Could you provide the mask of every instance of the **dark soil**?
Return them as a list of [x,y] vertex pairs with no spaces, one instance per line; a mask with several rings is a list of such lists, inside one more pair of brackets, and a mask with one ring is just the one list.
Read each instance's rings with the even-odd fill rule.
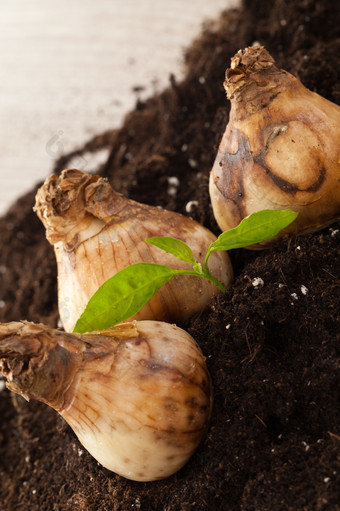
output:
[[[202,315],[183,325],[202,347],[213,379],[215,402],[210,430],[198,451],[180,472],[166,480],[152,483],[135,483],[122,478],[101,467],[81,446],[72,431],[54,411],[36,401],[28,403],[4,389],[0,394],[0,511],[143,510],[147,511],[208,510],[278,511],[283,510],[340,510],[340,437],[339,250],[340,226],[335,224],[321,232],[290,239],[265,252],[235,251],[232,255],[236,279],[231,290],[214,301]],[[266,47],[281,67],[297,75],[306,86],[336,103],[340,102],[339,70],[340,58],[340,18],[334,0],[277,0],[273,2],[246,0],[242,9],[225,12],[216,24],[206,26],[201,36],[186,52],[186,78],[179,84],[173,77],[167,90],[143,103],[139,102],[120,130],[98,135],[76,153],[81,156],[104,147],[110,148],[110,156],[105,166],[92,170],[107,175],[116,189],[141,202],[160,205],[185,214],[187,201],[199,202],[189,214],[218,234],[211,210],[208,192],[208,175],[227,120],[229,107],[222,85],[225,70],[236,51],[258,41]],[[53,250],[46,240],[42,226],[32,211],[34,190],[18,201],[0,221],[1,321],[25,319],[57,326],[56,267]],[[176,195],[168,194],[169,176],[177,176],[180,182]],[[56,163],[56,172],[67,166],[73,155],[67,155]],[[255,288],[251,282],[256,277],[263,279],[264,286]]]

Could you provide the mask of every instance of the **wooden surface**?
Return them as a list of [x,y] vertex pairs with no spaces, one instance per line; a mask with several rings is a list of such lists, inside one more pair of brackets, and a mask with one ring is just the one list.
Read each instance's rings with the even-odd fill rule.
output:
[[[143,1],[133,0],[59,0],[55,2],[40,0],[0,0],[0,7],[0,208],[1,215],[13,201],[50,173],[55,158],[83,144],[90,136],[120,125],[126,112],[133,108],[137,97],[132,89],[136,86],[144,87],[143,98],[167,86],[170,72],[180,78],[183,48],[187,47],[200,30],[203,20],[216,18],[222,9],[239,5],[237,0],[147,0]],[[94,171],[96,162],[106,158],[106,153],[96,154],[96,161],[74,162],[75,166]]]

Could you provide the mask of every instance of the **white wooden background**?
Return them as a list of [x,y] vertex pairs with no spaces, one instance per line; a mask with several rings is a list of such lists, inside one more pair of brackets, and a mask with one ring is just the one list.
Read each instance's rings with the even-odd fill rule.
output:
[[[51,172],[55,158],[82,145],[91,136],[107,129],[119,127],[126,112],[134,107],[136,96],[132,91],[133,86],[146,87],[142,97],[150,96],[155,89],[160,91],[168,84],[169,74],[173,73],[180,79],[183,49],[199,34],[204,20],[217,18],[222,9],[237,6],[240,0],[57,0],[0,0],[0,216],[14,200]],[[106,158],[106,153],[96,155],[98,161]],[[91,170],[91,161],[87,161],[84,170]]]

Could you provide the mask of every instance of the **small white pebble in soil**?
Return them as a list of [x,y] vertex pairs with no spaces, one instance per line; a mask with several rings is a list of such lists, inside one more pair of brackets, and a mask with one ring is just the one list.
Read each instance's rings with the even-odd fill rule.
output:
[[252,284],[255,288],[258,287],[263,287],[264,283],[263,279],[259,277],[257,277],[252,280]]
[[301,250],[301,248],[302,247],[298,246],[297,245],[296,250]]
[[81,457],[83,455],[84,451],[82,449],[78,448],[78,456]]
[[180,183],[179,179],[175,176],[171,176],[170,178],[169,176],[167,180],[169,185],[172,186],[178,187]]
[[34,495],[36,494],[36,490],[34,488],[32,491],[33,496]]
[[229,324],[227,324],[225,328],[228,330],[228,328],[229,330],[231,325]]
[[194,208],[198,206],[198,201],[194,200],[192,200],[187,203],[185,207],[186,212],[188,213],[192,212]]
[[280,288],[284,287],[284,284],[280,283],[278,284],[278,288]]
[[0,308],[4,308],[6,304],[4,300],[0,300]]
[[183,144],[181,148],[182,153],[183,152],[186,152],[188,148],[188,145],[187,144]]
[[197,161],[191,158],[189,158],[188,162],[190,166],[190,167],[194,168],[197,167]]
[[168,195],[173,196],[175,196],[177,193],[177,187],[172,186],[168,188],[168,192],[167,190]]
[[336,236],[339,231],[339,229],[330,229],[331,233],[331,236],[334,237]]
[[131,507],[135,507],[136,510],[140,510],[141,506],[141,503],[139,498],[138,497],[135,499],[135,503],[131,505],[133,506]]
[[291,293],[291,297],[295,300],[298,300],[298,295],[295,293]]
[[330,481],[330,477],[325,477],[324,479],[324,483],[326,483],[326,484]]
[[304,296],[305,295],[308,293],[308,288],[306,286],[302,285],[301,286],[301,292]]
[[178,178],[175,176],[170,176],[172,177],[168,177],[168,181],[169,187],[167,191],[169,196],[174,196],[177,194],[177,190],[179,186],[180,182]]
[[302,445],[304,446],[306,453],[310,448],[310,446],[304,441],[302,441]]
[[206,80],[204,76],[200,76],[198,80],[200,84],[205,84]]

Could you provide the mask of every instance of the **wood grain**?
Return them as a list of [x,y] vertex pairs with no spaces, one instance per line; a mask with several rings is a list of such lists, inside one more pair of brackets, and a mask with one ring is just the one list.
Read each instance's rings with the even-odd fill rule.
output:
[[[198,0],[187,2],[180,0],[141,1],[135,0],[99,0],[95,2],[75,0],[59,0],[53,3],[40,0],[0,0],[0,67],[1,71],[0,90],[0,215],[19,196],[50,173],[55,158],[81,145],[92,135],[120,125],[124,116],[135,104],[136,94],[132,90],[136,85],[145,88],[141,94],[145,97],[167,85],[170,72],[180,77],[183,50],[199,32],[203,20],[216,17],[221,10],[238,4],[238,0]],[[96,161],[74,162],[84,170],[95,170]],[[103,152],[97,155],[97,160],[104,159],[107,155]]]

